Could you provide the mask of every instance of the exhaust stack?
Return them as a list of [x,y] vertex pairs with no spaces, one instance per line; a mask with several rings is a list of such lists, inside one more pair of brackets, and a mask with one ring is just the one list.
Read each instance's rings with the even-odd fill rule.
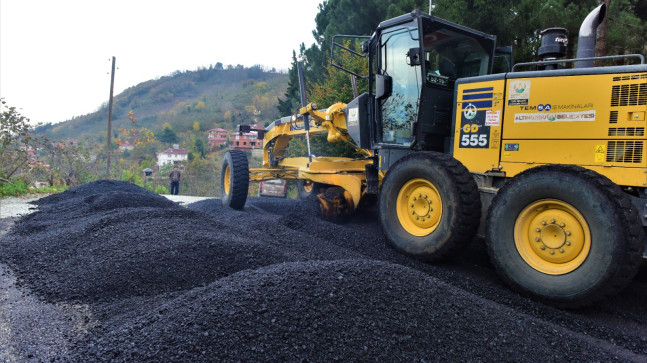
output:
[[[577,58],[589,58],[595,55],[594,51],[596,40],[596,36],[597,28],[604,19],[606,14],[606,4],[602,4],[590,12],[583,22],[580,29],[578,41]],[[593,60],[586,60],[576,62],[576,68],[582,68],[593,67]]]

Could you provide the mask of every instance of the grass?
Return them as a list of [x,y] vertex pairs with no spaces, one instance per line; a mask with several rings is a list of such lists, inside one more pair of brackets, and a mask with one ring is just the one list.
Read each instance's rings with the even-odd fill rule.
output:
[[0,198],[10,196],[19,196],[29,194],[48,194],[59,193],[69,188],[66,186],[52,186],[37,188],[33,188],[29,187],[23,180],[18,180],[14,182],[0,182]]

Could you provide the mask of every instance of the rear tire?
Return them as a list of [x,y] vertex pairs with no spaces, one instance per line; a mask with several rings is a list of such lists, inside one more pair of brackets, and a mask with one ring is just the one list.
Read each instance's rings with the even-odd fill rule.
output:
[[428,261],[436,261],[451,258],[466,247],[474,237],[478,228],[481,210],[478,188],[472,176],[464,166],[450,155],[434,152],[416,152],[405,157],[396,163],[387,173],[384,179],[379,196],[379,213],[381,225],[387,238],[395,249],[408,255]]
[[629,283],[640,267],[644,235],[637,211],[630,199],[621,189],[607,178],[591,170],[573,166],[548,165],[534,168],[520,174],[504,185],[490,206],[487,221],[487,241],[489,255],[498,272],[507,283],[520,292],[547,303],[561,307],[570,308],[588,305],[617,293]]
[[230,150],[225,153],[221,171],[221,198],[223,205],[239,210],[243,208],[247,199],[249,183],[249,170],[247,157],[244,152],[237,150]]

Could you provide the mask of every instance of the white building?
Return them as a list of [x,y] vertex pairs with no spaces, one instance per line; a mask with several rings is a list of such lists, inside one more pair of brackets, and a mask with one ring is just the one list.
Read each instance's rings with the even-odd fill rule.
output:
[[188,160],[188,154],[186,149],[180,149],[178,145],[173,145],[173,147],[166,150],[157,154],[157,160],[158,158],[157,166],[161,167],[166,164],[170,163],[181,167],[184,161]]

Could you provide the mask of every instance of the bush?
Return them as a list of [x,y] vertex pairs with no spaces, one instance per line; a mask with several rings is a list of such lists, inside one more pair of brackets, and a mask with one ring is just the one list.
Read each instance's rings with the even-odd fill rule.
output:
[[159,185],[158,184],[155,188],[154,192],[158,194],[169,194],[168,190],[165,186]]
[[27,184],[23,180],[19,180],[15,182],[4,182],[0,183],[0,197],[11,196],[16,196],[28,193]]
[[29,191],[31,193],[37,193],[50,194],[59,193],[64,191],[68,189],[70,187],[66,186],[62,185],[63,186],[49,186],[38,188],[30,188]]

